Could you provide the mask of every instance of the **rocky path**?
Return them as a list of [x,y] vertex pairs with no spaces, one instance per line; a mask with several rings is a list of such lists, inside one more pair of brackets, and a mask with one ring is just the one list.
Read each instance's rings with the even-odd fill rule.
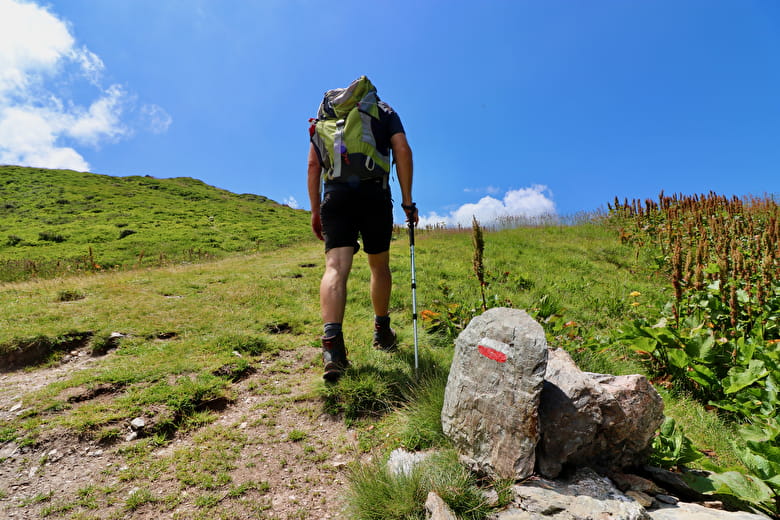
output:
[[[274,359],[255,364],[256,372],[234,385],[234,401],[215,414],[216,421],[185,433],[178,433],[172,441],[147,449],[147,438],[132,439],[130,425],[125,425],[127,436],[107,446],[62,430],[49,434],[35,446],[20,446],[13,442],[0,444],[0,518],[16,519],[55,518],[142,518],[266,518],[291,519],[340,517],[347,480],[347,464],[360,459],[356,433],[346,428],[342,420],[323,413],[322,402],[317,393],[319,353],[314,348],[302,346],[296,351],[281,351]],[[24,396],[98,362],[84,352],[74,352],[67,362],[54,367],[0,374],[0,418],[16,417],[24,413]]]

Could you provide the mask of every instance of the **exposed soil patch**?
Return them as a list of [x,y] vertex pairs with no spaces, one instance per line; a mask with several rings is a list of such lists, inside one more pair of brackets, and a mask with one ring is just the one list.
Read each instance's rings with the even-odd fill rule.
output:
[[230,363],[223,366],[211,373],[214,375],[227,378],[233,382],[238,382],[257,372],[255,368],[250,365],[244,365],[237,363]]
[[102,395],[115,393],[121,390],[125,386],[120,384],[99,384],[92,387],[85,386],[70,388],[59,396],[69,403],[76,403],[94,399]]
[[69,333],[59,337],[53,338],[46,336],[38,336],[30,338],[16,339],[11,343],[0,345],[0,372],[13,371],[24,367],[37,365],[47,360],[52,353],[60,351],[70,351],[82,348],[87,344],[94,334],[92,331]]
[[[323,414],[323,403],[314,390],[319,382],[319,354],[307,346],[294,351],[286,351],[237,374],[232,393],[235,399],[202,404],[214,412],[216,421],[184,433],[180,432],[166,444],[150,445],[151,436],[135,435],[132,424],[118,425],[124,433],[111,446],[63,432],[52,432],[34,446],[19,446],[12,442],[0,445],[0,518],[19,519],[50,518],[241,518],[316,519],[340,518],[347,482],[346,463],[361,460],[356,433],[346,428],[342,419]],[[0,418],[9,418],[23,412],[23,395],[71,375],[74,371],[90,367],[96,360],[85,353],[55,367],[0,375]],[[124,389],[109,384],[71,389],[67,398],[73,404],[104,398]],[[142,417],[143,431],[152,432],[156,421],[166,410]],[[237,367],[224,366],[218,370],[229,372]]]
[[274,323],[266,325],[265,330],[272,334],[287,334],[293,332],[293,327],[289,323],[283,322],[285,323]]

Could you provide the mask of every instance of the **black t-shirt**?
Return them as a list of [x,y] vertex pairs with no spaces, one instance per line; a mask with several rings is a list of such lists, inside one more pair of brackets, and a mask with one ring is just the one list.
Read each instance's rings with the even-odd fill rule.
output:
[[390,148],[390,138],[397,133],[405,133],[401,120],[397,113],[388,105],[382,101],[377,102],[379,110],[379,120],[372,120],[372,130],[376,139],[377,150],[387,156]]

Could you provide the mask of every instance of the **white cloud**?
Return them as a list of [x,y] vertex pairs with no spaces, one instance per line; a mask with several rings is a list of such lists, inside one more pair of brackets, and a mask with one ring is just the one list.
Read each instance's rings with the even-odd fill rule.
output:
[[501,201],[491,196],[485,196],[475,203],[468,203],[461,206],[447,215],[441,216],[434,212],[430,213],[426,216],[421,216],[419,226],[424,227],[429,226],[470,227],[474,216],[483,225],[488,226],[500,224],[501,220],[515,217],[526,218],[534,218],[555,215],[555,205],[552,199],[552,194],[547,186],[539,185],[534,185],[528,188],[507,191]]
[[[26,0],[0,0],[0,164],[17,164],[31,166],[88,170],[89,164],[73,145],[84,145],[94,147],[132,135],[132,131],[123,121],[123,114],[132,107],[133,97],[120,85],[102,86],[101,81],[105,67],[101,58],[84,46],[78,46],[67,23],[42,6]],[[142,112],[148,119],[150,131],[164,132],[170,124],[170,117],[162,108],[149,105],[149,114]],[[92,99],[87,106],[75,103],[70,97],[75,88],[88,92]],[[54,85],[69,93],[62,95]]]
[[478,188],[465,188],[463,191],[466,193],[486,193],[490,195],[495,195],[500,193],[501,189],[495,186],[489,185],[489,186]]
[[12,0],[0,0],[0,96],[13,89],[24,89],[36,74],[52,70],[64,56],[71,52],[74,41],[65,24],[38,5]]
[[293,196],[289,196],[283,200],[283,203],[293,209],[299,209],[300,207],[297,201]]
[[172,123],[172,118],[161,106],[151,104],[153,105],[144,105],[141,109],[141,113],[146,126],[152,133],[158,134],[165,133]]

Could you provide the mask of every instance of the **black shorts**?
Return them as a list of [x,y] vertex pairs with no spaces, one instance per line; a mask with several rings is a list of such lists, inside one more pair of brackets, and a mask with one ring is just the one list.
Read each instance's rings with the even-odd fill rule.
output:
[[377,254],[389,250],[393,226],[392,202],[390,190],[384,188],[382,182],[363,182],[357,188],[344,184],[330,185],[326,184],[324,197],[320,210],[321,220],[326,252],[331,249],[339,247],[352,247],[358,252],[358,235],[362,238],[363,246],[367,254]]

